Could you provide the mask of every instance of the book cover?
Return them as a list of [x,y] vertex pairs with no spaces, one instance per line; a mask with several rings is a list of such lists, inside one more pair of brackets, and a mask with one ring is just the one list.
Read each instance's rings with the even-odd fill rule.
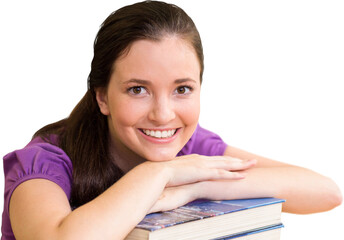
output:
[[226,200],[220,201],[198,200],[170,211],[148,214],[127,237],[126,240],[141,240],[145,239],[150,240],[173,240],[177,239],[180,240],[195,239],[200,240],[217,239],[222,239],[227,238],[246,233],[282,224],[280,220],[283,200],[275,198],[261,198],[257,199]]
[[[228,236],[223,236],[219,238],[211,239],[212,240],[228,240],[235,239],[233,240],[252,239],[257,240],[262,239],[266,240],[267,235],[268,236],[270,237],[269,239],[278,239],[280,238],[280,230],[285,226],[282,224],[278,224],[276,225],[275,225],[264,227],[241,233]],[[275,237],[273,238],[272,238],[271,237]]]
[[201,200],[197,200],[186,205],[170,211],[149,214],[138,224],[136,228],[144,229],[149,231],[153,231],[164,228],[188,222],[202,219],[244,210],[268,205],[272,204],[281,203],[285,200],[274,198],[260,198],[258,199],[252,199],[230,200],[217,201]]

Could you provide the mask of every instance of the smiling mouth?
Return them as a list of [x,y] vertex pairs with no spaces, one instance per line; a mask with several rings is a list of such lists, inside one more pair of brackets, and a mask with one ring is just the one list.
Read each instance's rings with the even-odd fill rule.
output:
[[178,129],[162,130],[164,131],[157,130],[141,129],[140,129],[145,135],[156,138],[168,138],[172,137],[176,133]]

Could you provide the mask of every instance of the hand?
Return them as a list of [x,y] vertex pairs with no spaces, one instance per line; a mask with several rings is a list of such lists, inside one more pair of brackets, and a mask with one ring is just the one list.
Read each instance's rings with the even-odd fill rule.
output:
[[159,198],[149,211],[150,212],[164,211],[174,209],[198,198],[202,198],[204,194],[203,182],[214,180],[236,180],[243,179],[245,176],[242,171],[246,170],[252,167],[256,164],[256,160],[243,160],[226,156],[221,156],[211,157],[196,155],[185,155],[187,156],[178,157],[171,161],[155,163],[149,162],[149,164],[153,164],[161,166],[166,170],[169,175],[169,180]]
[[183,185],[193,183],[210,180],[236,180],[244,178],[245,176],[241,171],[248,169],[252,167],[256,164],[256,160],[243,160],[227,156],[211,156],[211,157],[192,154],[194,155],[187,155],[178,157],[173,160],[165,162],[161,162],[164,166],[164,167],[169,169],[170,175],[169,181],[166,186],[167,187]]
[[171,210],[184,205],[192,201],[197,199],[198,194],[197,192],[200,188],[199,183],[192,183],[194,184],[190,184],[173,187],[169,187],[165,188],[159,198],[152,207],[149,211],[148,213]]

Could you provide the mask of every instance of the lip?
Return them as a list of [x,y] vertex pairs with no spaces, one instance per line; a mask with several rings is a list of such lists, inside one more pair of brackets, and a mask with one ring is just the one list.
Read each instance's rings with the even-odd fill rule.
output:
[[143,133],[141,127],[138,131],[144,139],[148,140],[150,142],[157,144],[167,144],[172,142],[176,139],[179,134],[179,132],[180,128],[176,128],[162,129],[144,129],[147,130],[152,130],[157,131],[155,130],[162,131],[166,131],[176,129],[176,131],[173,136],[172,136],[168,138],[157,138],[150,136],[147,135]]

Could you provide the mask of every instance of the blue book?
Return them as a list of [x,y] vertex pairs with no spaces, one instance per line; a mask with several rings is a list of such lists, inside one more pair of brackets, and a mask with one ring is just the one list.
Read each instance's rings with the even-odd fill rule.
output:
[[222,237],[211,240],[268,240],[278,240],[280,239],[280,235],[281,229],[285,226],[282,224],[277,224],[279,225],[275,225],[261,228],[255,229],[254,230],[241,233]]
[[196,239],[194,240],[225,239],[247,233],[261,230],[276,226],[281,226],[281,218],[282,204],[285,200],[274,198],[260,198],[256,199],[228,200],[222,201],[197,200],[186,205],[170,211],[155,213],[147,215],[126,238],[126,240],[140,240],[144,239],[151,240],[177,240]]

